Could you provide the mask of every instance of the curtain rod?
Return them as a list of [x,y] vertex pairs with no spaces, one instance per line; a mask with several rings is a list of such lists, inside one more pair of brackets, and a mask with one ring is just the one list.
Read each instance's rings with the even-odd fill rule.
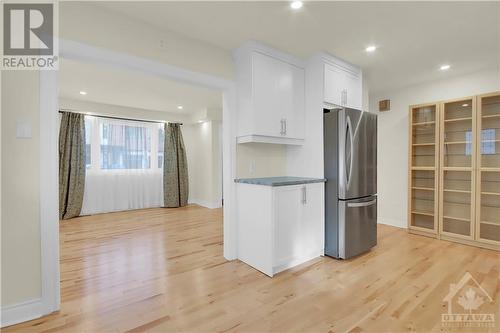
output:
[[184,124],[179,122],[165,121],[158,121],[148,120],[133,118],[128,118],[112,116],[98,114],[91,112],[87,112],[70,109],[61,109],[60,108],[59,113],[67,112],[74,113],[86,114],[86,115],[104,118],[121,120],[130,121],[136,121],[152,123],[172,123],[182,125]]

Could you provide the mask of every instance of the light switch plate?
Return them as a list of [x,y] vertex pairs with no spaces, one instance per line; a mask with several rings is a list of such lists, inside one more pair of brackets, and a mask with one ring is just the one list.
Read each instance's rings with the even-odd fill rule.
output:
[[16,124],[16,138],[32,138],[32,127],[30,122],[26,121],[17,121]]
[[249,172],[250,174],[254,174],[256,166],[255,160],[252,160],[250,163],[249,168]]

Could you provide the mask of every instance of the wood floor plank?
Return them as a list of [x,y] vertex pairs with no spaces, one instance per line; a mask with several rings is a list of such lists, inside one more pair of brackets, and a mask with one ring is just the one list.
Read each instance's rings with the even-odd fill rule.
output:
[[[469,271],[495,300],[491,305],[498,321],[500,317],[500,254],[496,252],[409,234],[403,229],[379,225],[378,246],[367,254],[345,261],[322,257],[276,275],[273,279],[238,261],[227,262],[223,256],[222,229],[222,209],[212,210],[193,205],[177,209],[151,209],[96,215],[62,221],[60,226],[61,282],[61,311],[48,316],[6,328],[1,332],[292,332],[430,332],[447,331],[468,332],[465,328],[441,328],[441,315],[446,310],[443,301],[451,283],[456,283]],[[495,332],[494,328],[474,329],[478,332]]]

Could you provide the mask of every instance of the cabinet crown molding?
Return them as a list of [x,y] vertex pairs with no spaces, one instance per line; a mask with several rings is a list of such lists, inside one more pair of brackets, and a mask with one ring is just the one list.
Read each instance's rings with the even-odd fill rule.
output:
[[326,52],[321,52],[309,58],[313,61],[319,61],[322,63],[328,64],[333,66],[340,67],[341,69],[349,71],[355,74],[360,75],[362,74],[362,69],[344,60],[330,54]]
[[300,58],[276,49],[270,46],[263,43],[257,42],[252,40],[245,43],[238,48],[233,51],[233,58],[237,58],[252,52],[258,52],[263,54],[277,59],[286,62],[290,64],[301,68],[305,68],[305,61]]

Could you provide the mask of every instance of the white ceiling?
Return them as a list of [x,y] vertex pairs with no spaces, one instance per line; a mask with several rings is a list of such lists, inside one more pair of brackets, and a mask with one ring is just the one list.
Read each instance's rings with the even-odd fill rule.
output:
[[[222,109],[222,96],[221,92],[146,75],[137,72],[100,67],[96,65],[77,62],[61,58],[60,67],[60,97],[64,98],[130,107],[158,111],[177,112],[190,115],[207,109]],[[86,91],[87,95],[80,95],[79,91]],[[177,109],[179,105],[183,106],[182,110]]]
[[[162,29],[168,29],[231,50],[250,39],[264,42],[280,49],[305,58],[319,51],[326,51],[362,67],[369,82],[371,91],[382,91],[422,82],[498,67],[500,60],[500,2],[305,2],[301,10],[293,11],[286,2],[108,2],[98,4]],[[363,49],[370,44],[376,44],[379,48],[374,54],[367,54]],[[451,69],[446,72],[438,71],[439,66],[445,63],[451,64]]]

